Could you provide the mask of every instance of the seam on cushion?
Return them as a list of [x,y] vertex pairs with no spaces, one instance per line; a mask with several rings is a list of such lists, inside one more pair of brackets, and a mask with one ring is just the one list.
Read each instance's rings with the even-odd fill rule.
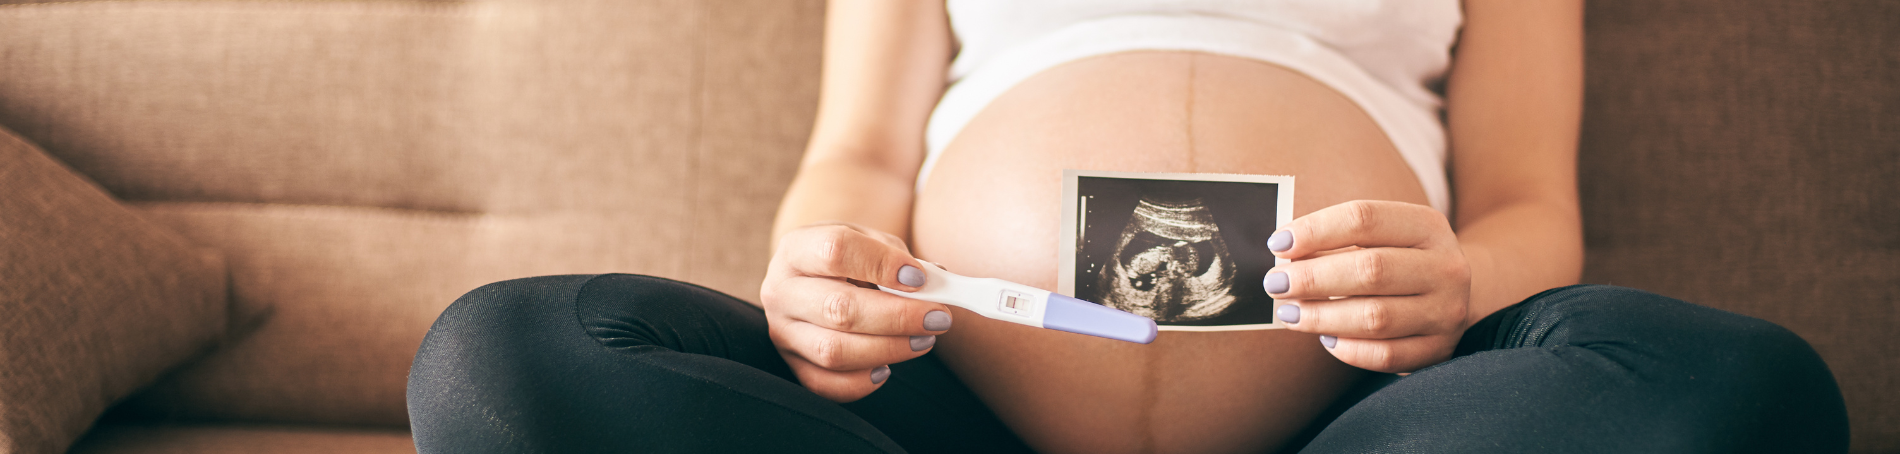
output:
[[187,0],[165,1],[137,0],[77,0],[73,1],[47,1],[28,3],[0,4],[0,11],[39,10],[46,12],[65,12],[84,7],[94,11],[108,9],[114,6],[131,6],[131,8],[116,8],[117,11],[203,12],[214,9],[227,12],[244,12],[351,13],[412,14],[420,12],[438,16],[471,16],[470,3],[464,1],[442,2],[416,2],[289,0],[238,1],[228,0]]
[[789,412],[818,422],[822,425],[833,428],[865,443],[875,450],[884,451],[877,443],[852,431],[846,429],[832,422],[807,413],[770,399],[737,389],[714,380],[655,361],[608,346],[597,337],[587,332],[585,323],[581,318],[581,312],[578,306],[580,295],[596,280],[604,277],[621,275],[650,277],[690,285],[701,289],[712,290],[699,285],[653,276],[633,275],[621,273],[596,274],[580,284],[576,289],[570,299],[570,306],[574,315],[575,329],[602,348],[643,364],[665,370],[696,381],[723,389],[739,395],[783,409]]
[[611,218],[638,213],[631,211],[594,210],[556,210],[518,213],[468,212],[361,205],[297,204],[291,203],[206,201],[188,202],[148,201],[121,201],[122,205],[141,215],[156,213],[265,213],[288,217],[311,219],[358,220],[371,217],[451,224],[487,223],[529,219],[548,219],[568,217],[599,218]]
[[144,210],[215,211],[240,211],[273,210],[290,213],[304,217],[325,218],[357,218],[349,213],[377,213],[392,217],[463,223],[495,217],[492,213],[480,212],[356,205],[305,204],[262,202],[178,202],[156,201],[123,201],[126,206]]

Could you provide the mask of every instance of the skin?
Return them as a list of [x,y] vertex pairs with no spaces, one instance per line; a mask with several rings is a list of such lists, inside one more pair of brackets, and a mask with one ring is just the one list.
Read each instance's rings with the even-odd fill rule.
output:
[[[1401,373],[1444,361],[1468,325],[1543,289],[1577,282],[1583,243],[1573,174],[1581,91],[1581,3],[1467,1],[1465,23],[1447,84],[1447,113],[1455,210],[1450,218],[1427,207],[1415,177],[1365,113],[1328,88],[1285,68],[1236,58],[1177,52],[1131,52],[1070,62],[1025,81],[994,101],[951,143],[923,191],[912,190],[921,160],[923,123],[941,92],[953,45],[941,3],[837,0],[830,7],[820,110],[806,157],[777,217],[775,253],[760,293],[773,338],[805,387],[836,402],[853,401],[879,388],[881,367],[935,350],[1031,446],[1051,452],[1210,452],[1272,449],[1354,380],[1356,368]],[[922,257],[966,275],[996,277],[1050,289],[1055,281],[1055,212],[1062,168],[1138,171],[1292,174],[1300,179],[1290,249],[1270,253],[1294,261],[1271,271],[1288,276],[1289,291],[1273,296],[1299,304],[1301,319],[1288,330],[1207,333],[1165,332],[1153,345],[1141,346],[996,322],[955,309],[866,289],[868,282],[911,291],[897,273]],[[954,329],[928,330],[922,320],[938,310],[950,315]],[[913,351],[913,336],[937,336],[934,347]],[[1338,338],[1332,349],[1319,346],[1318,334]]]

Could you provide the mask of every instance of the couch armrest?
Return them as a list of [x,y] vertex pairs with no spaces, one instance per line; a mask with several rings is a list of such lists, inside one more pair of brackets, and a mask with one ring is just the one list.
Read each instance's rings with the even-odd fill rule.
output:
[[84,433],[107,407],[209,346],[226,328],[226,274],[221,259],[127,210],[102,189],[4,128],[0,128],[0,452],[40,453],[63,452]]

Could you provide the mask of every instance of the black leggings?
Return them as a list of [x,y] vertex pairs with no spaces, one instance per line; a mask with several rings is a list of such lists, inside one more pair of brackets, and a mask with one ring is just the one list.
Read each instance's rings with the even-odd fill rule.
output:
[[[528,278],[492,284],[469,292],[445,311],[429,332],[415,360],[408,383],[408,406],[420,452],[1025,452],[1029,450],[932,354],[892,366],[891,381],[861,401],[838,405],[803,389],[770,342],[763,312],[740,300],[699,286],[654,277],[614,274]],[[1571,286],[1544,292],[1487,318],[1466,333],[1454,359],[1401,378],[1387,375],[1341,400],[1285,452],[1845,452],[1848,438],[1845,407],[1834,379],[1816,353],[1799,336],[1768,322],[1630,289],[1604,286]]]

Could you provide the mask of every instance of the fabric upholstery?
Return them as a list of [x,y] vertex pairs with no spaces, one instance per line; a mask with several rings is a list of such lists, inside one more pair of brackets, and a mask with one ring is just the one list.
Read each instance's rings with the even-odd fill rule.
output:
[[0,180],[6,187],[0,200],[0,453],[59,452],[82,435],[108,406],[158,377],[163,371],[199,353],[225,332],[226,310],[224,267],[215,252],[198,248],[167,229],[151,223],[116,203],[101,189],[11,133],[0,128]]
[[435,315],[461,293],[490,281],[541,274],[620,272],[652,274],[696,282],[742,297],[754,297],[767,259],[769,220],[800,155],[815,107],[821,2],[765,0],[706,2],[675,1],[278,2],[220,1],[117,1],[0,6],[0,124],[15,126],[137,209],[230,258],[236,332],[228,346],[163,381],[126,408],[142,414],[196,419],[404,425],[403,379],[417,345]]
[[240,454],[270,453],[275,454],[377,454],[416,453],[413,443],[407,431],[391,429],[290,426],[228,425],[162,425],[112,424],[98,427],[72,448],[71,454]]
[[1854,452],[1900,452],[1900,338],[1893,334],[1900,323],[1900,83],[1900,3],[1876,1],[1805,2],[1700,0],[1661,2],[1590,2],[1587,11],[1587,84],[1580,173],[1588,250],[1585,281],[1635,287],[1776,322],[1804,337],[1820,352],[1836,376],[1849,407]]

